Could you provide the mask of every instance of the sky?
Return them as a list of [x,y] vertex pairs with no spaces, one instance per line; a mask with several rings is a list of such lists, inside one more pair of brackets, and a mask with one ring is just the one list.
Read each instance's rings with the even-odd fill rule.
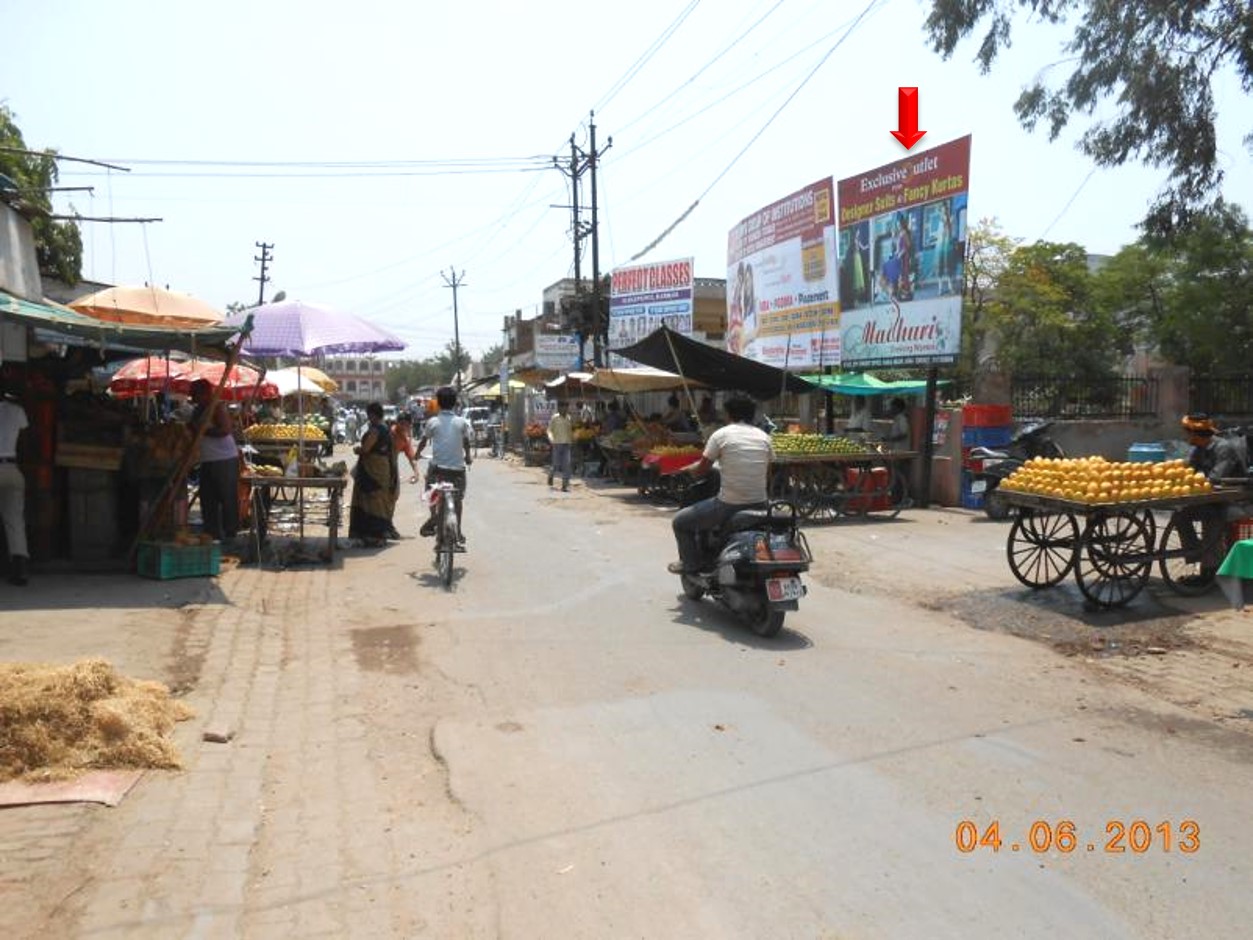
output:
[[[675,225],[642,262],[694,257],[697,277],[726,277],[727,231],[744,217],[812,182],[853,176],[897,159],[905,152],[896,140],[898,87],[917,86],[924,137],[913,153],[971,133],[970,218],[995,217],[1008,236],[1076,243],[1108,255],[1139,236],[1135,226],[1166,179],[1165,169],[1139,165],[1099,170],[1073,146],[1083,123],[1055,142],[1020,127],[1011,108],[1022,86],[1060,57],[1063,31],[1019,18],[1012,47],[985,76],[973,62],[975,43],[967,40],[947,62],[928,49],[922,27],[929,4],[915,0],[634,0],[630,5],[564,0],[459,0],[455,3],[297,0],[228,0],[196,5],[157,0],[3,0],[0,100],[12,110],[28,146],[113,164],[128,171],[62,162],[60,186],[92,186],[94,191],[57,194],[56,209],[91,216],[162,219],[151,223],[83,223],[83,278],[119,284],[158,283],[218,305],[258,300],[260,241],[273,246],[266,291],[351,311],[395,332],[410,345],[396,358],[427,358],[453,340],[453,277],[461,343],[476,356],[502,341],[506,315],[536,316],[544,287],[573,274],[569,180],[552,162],[570,163],[570,137],[586,152],[592,111],[601,157],[598,185],[601,272],[623,265]],[[1253,160],[1241,141],[1253,106],[1230,74],[1216,87],[1225,197],[1253,211]],[[584,277],[591,274],[590,243],[585,242]],[[588,175],[579,201],[589,203]]]

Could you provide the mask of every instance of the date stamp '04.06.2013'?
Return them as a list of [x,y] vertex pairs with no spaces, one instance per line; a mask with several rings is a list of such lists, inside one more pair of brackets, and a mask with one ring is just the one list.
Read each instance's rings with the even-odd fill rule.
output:
[[986,851],[992,852],[1077,853],[1097,853],[1116,855],[1140,855],[1177,852],[1187,855],[1196,853],[1201,847],[1200,825],[1194,820],[1148,822],[1143,819],[1111,819],[1104,822],[1103,831],[1086,833],[1071,820],[1063,819],[1052,822],[1038,819],[1031,822],[1017,839],[995,819],[982,823],[966,819],[957,823],[954,840],[957,850],[964,854]]

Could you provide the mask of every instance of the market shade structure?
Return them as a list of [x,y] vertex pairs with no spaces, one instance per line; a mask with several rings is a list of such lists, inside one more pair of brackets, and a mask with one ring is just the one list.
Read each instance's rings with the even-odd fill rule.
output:
[[154,394],[166,389],[173,390],[174,382],[185,377],[188,370],[187,362],[151,355],[124,362],[113,374],[109,382],[109,392],[119,398],[128,398]]
[[187,363],[187,371],[174,384],[175,390],[188,394],[194,382],[202,380],[221,386],[221,399],[239,402],[253,398],[272,399],[279,397],[278,388],[264,376],[260,370],[237,362],[227,373],[225,362],[193,360]]
[[[672,372],[647,366],[618,368],[608,367],[597,368],[588,383],[598,388],[621,393],[639,393],[653,391],[663,391],[681,388],[685,385],[684,378]],[[704,387],[702,383],[689,380],[686,384],[691,386]]]
[[278,387],[281,397],[302,392],[321,396],[338,391],[339,385],[321,370],[311,366],[298,366],[271,370],[266,373],[266,380],[274,383]]
[[[887,381],[881,380],[868,372],[824,375],[820,374],[809,374],[801,376],[804,380],[819,389],[849,396],[867,396],[897,394],[922,394],[926,392],[927,384],[926,380],[907,380]],[[936,384],[948,384],[948,380],[939,380]]]
[[731,353],[692,339],[663,325],[641,340],[629,346],[612,350],[615,354],[655,368],[674,371],[686,378],[719,390],[742,391],[759,400],[767,400],[777,397],[783,392],[810,393],[814,387],[793,373]]
[[134,325],[196,328],[217,325],[226,318],[223,313],[205,302],[189,295],[153,286],[113,286],[86,295],[68,303],[70,308],[93,318],[124,324]]
[[[495,398],[502,398],[500,382],[496,382],[480,391],[474,391],[474,397]],[[521,390],[527,387],[525,383],[521,381],[513,379],[508,379],[508,388],[512,390]]]
[[226,320],[229,325],[242,326],[248,314],[253,317],[253,330],[243,343],[244,352],[253,356],[272,356],[304,358],[322,355],[360,354],[403,350],[407,344],[393,334],[356,315],[324,305],[296,300],[259,305]]

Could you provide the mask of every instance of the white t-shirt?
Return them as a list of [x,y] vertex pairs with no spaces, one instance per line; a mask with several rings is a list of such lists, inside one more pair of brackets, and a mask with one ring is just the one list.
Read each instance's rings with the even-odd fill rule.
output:
[[0,457],[9,458],[16,458],[16,444],[20,431],[30,426],[24,409],[18,404],[4,400],[0,400]]
[[706,444],[703,455],[707,459],[718,464],[721,477],[721,487],[718,497],[722,502],[735,505],[763,502],[767,500],[767,480],[769,463],[773,454],[770,436],[758,428],[739,421],[720,428],[711,434]]
[[424,427],[423,436],[431,442],[431,458],[433,465],[448,470],[465,470],[465,442],[471,440],[469,423],[463,417],[447,412],[441,412],[428,420]]

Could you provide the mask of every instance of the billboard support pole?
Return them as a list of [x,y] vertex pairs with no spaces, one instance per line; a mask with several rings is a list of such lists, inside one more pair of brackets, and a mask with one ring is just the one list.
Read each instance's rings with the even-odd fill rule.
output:
[[936,409],[938,367],[932,366],[928,368],[925,407],[925,414],[922,439],[922,464],[920,476],[921,490],[917,504],[920,508],[929,509],[934,448],[933,431]]

